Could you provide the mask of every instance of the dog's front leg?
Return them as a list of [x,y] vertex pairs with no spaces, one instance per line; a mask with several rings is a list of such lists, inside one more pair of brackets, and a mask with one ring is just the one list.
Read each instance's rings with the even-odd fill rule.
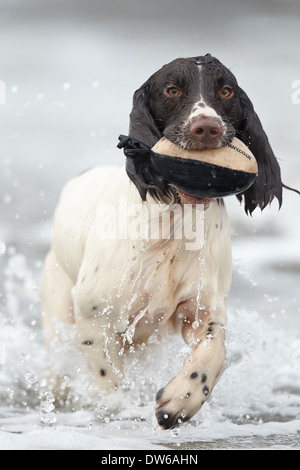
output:
[[79,347],[83,352],[86,357],[89,367],[94,375],[97,386],[103,389],[110,390],[116,390],[123,378],[122,367],[122,357],[121,353],[122,347],[122,337],[115,325],[116,323],[109,313],[105,311],[105,308],[91,311],[88,309],[84,312],[78,308],[78,303],[74,302],[75,308],[75,321],[77,326]]
[[79,335],[80,347],[86,357],[89,367],[94,374],[96,385],[103,389],[110,390],[116,390],[123,377],[122,368],[122,358],[120,354],[122,340],[120,335],[112,331],[111,328],[100,326],[99,330],[96,334],[97,326],[90,327],[82,321],[77,324]]
[[225,357],[224,334],[224,326],[220,321],[220,317],[211,313],[207,313],[201,316],[202,320],[198,326],[187,318],[183,324],[183,336],[185,340],[191,348],[191,352],[185,359],[183,368],[178,375],[171,380],[166,387],[162,388],[157,394],[156,399],[156,414],[158,422],[164,429],[168,429],[190,419],[201,407],[211,394],[212,390],[224,368]]

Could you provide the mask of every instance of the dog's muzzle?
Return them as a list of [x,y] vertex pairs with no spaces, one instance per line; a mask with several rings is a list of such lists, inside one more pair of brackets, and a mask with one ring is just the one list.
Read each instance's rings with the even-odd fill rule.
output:
[[[119,140],[118,148],[123,148],[127,160],[126,165],[130,178],[134,172],[135,179],[142,180],[142,184],[146,187],[151,188],[157,188],[164,193],[170,186],[178,189],[189,196],[200,199],[214,199],[241,193],[250,187],[257,177],[257,166],[254,158],[250,151],[247,153],[234,145],[230,145],[224,148],[223,153],[227,152],[226,156],[227,162],[227,166],[223,166],[223,162],[219,158],[222,153],[222,149],[214,149],[194,152],[188,158],[171,155],[167,155],[155,152],[143,143],[131,137],[120,135]],[[254,171],[243,171],[236,169],[239,157],[241,159],[253,159],[255,163],[254,167]],[[211,161],[200,161],[193,158],[193,154],[196,156],[202,152],[218,154],[218,164],[211,163]],[[227,161],[232,157],[232,163]],[[181,150],[181,154],[188,152]],[[174,147],[174,144],[170,143]]]

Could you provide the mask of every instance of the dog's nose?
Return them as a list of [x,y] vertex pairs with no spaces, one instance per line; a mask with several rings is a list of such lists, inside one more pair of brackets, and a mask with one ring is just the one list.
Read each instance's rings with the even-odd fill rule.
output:
[[194,119],[191,125],[190,130],[192,137],[197,141],[203,144],[213,144],[220,135],[222,131],[220,123],[218,119],[214,117],[201,117]]

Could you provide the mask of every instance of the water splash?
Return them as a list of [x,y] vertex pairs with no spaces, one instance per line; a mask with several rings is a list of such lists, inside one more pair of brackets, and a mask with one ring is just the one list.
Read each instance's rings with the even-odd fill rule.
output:
[[[180,338],[169,335],[149,343],[146,348],[136,347],[130,354],[124,355],[124,385],[113,395],[106,395],[93,386],[93,377],[81,355],[73,344],[73,329],[69,326],[61,333],[53,359],[58,370],[63,370],[70,390],[69,408],[58,409],[52,397],[49,385],[44,379],[46,366],[44,345],[40,330],[39,314],[40,306],[33,291],[28,288],[28,279],[37,282],[29,267],[26,258],[12,253],[4,271],[4,291],[7,302],[0,306],[1,339],[5,339],[7,354],[6,364],[0,367],[0,391],[2,416],[9,416],[15,429],[28,429],[28,423],[32,422],[34,427],[39,422],[54,432],[58,424],[64,424],[72,434],[74,424],[91,428],[85,432],[103,431],[106,436],[113,436],[117,429],[126,431],[133,438],[137,435],[147,440],[177,445],[186,442],[196,442],[219,438],[227,440],[234,435],[236,439],[255,434],[259,436],[290,435],[299,429],[300,387],[299,336],[297,331],[287,334],[279,328],[275,317],[262,316],[248,309],[235,311],[229,308],[226,342],[228,367],[216,386],[210,399],[193,419],[181,427],[179,433],[164,433],[158,428],[154,415],[155,393],[162,387],[180,370],[188,349]],[[122,339],[131,345],[136,327],[146,313],[143,308]],[[266,308],[271,305],[268,299],[264,299]],[[201,311],[200,296],[198,302],[199,316]]]
[[124,341],[126,341],[130,344],[132,344],[135,331],[137,323],[143,318],[147,311],[147,308],[143,308],[136,316],[132,324],[129,326],[124,334]]

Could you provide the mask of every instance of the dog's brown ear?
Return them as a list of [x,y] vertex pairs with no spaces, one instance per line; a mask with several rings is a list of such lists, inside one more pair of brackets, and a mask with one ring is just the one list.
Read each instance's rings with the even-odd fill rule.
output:
[[242,114],[237,132],[237,137],[247,145],[256,158],[258,165],[258,176],[253,184],[248,190],[237,196],[240,201],[244,200],[245,212],[251,214],[258,206],[262,210],[276,198],[278,199],[280,208],[282,203],[282,189],[283,185],[281,179],[281,174],[279,165],[270,145],[261,123],[256,113],[250,100],[244,91],[240,89],[240,95]]
[[155,123],[149,109],[149,91],[151,76],[150,79],[146,82],[134,93],[132,110],[130,115],[130,119],[129,136],[139,140],[151,148],[162,136],[162,135]]

